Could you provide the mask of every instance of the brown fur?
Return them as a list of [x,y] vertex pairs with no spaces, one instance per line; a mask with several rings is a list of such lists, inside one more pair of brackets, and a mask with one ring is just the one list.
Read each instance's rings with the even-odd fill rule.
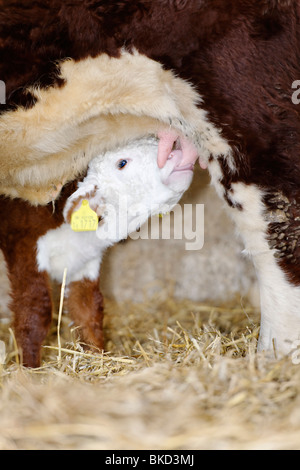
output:
[[66,304],[67,311],[74,320],[75,324],[79,325],[82,339],[87,342],[89,346],[93,345],[100,350],[104,349],[103,324],[103,297],[99,289],[99,278],[97,281],[93,281],[86,279],[79,281],[73,282],[68,286],[69,292]]

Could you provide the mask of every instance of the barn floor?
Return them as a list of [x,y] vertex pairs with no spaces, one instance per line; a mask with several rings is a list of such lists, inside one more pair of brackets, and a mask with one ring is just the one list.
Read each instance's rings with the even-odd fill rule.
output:
[[141,304],[106,302],[106,332],[108,353],[83,352],[68,318],[64,315],[58,331],[57,316],[43,352],[43,366],[37,371],[27,371],[18,365],[13,335],[5,321],[0,324],[0,339],[8,345],[6,363],[0,367],[0,449],[68,450],[83,449],[122,450],[143,449],[186,450],[209,449],[300,449],[300,367],[293,364],[291,358],[273,360],[256,355],[255,351],[259,329],[259,314],[238,298],[233,304],[218,307],[185,301],[177,301],[171,295],[167,301],[157,297]]

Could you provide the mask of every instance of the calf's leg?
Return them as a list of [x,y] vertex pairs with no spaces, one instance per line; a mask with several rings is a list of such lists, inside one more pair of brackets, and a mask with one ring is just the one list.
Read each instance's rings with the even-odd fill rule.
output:
[[300,337],[300,193],[285,195],[281,191],[261,189],[254,185],[246,185],[242,183],[235,183],[231,185],[230,197],[232,204],[231,212],[239,231],[243,238],[246,253],[250,255],[254,263],[259,284],[261,301],[261,325],[258,350],[263,351],[275,351],[279,354],[289,354],[294,347],[298,345]]
[[47,273],[38,271],[35,260],[35,251],[29,244],[23,243],[18,243],[10,253],[5,253],[7,262],[11,286],[11,300],[10,307],[14,316],[13,327],[18,347],[21,353],[22,361],[25,366],[34,368],[40,366],[41,347],[50,327],[52,312],[51,290]]
[[99,288],[99,279],[93,280],[85,279],[78,281],[71,282],[68,287],[68,293],[66,301],[67,310],[77,326],[79,326],[82,339],[88,346],[91,345],[101,350],[104,348],[103,325],[103,298]]

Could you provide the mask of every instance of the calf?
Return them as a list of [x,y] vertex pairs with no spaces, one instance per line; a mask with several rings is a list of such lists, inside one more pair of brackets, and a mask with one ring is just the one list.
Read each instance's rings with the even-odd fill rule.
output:
[[[300,78],[300,0],[117,0],[75,0],[71,1],[7,0],[1,2],[0,21],[0,79],[6,83],[6,104],[0,107],[0,190],[2,194],[21,197],[39,204],[52,199],[63,182],[87,166],[89,159],[103,147],[123,144],[128,135],[135,138],[164,128],[158,162],[162,167],[174,142],[180,136],[182,150],[190,155],[192,163],[201,154],[202,165],[207,167],[216,190],[227,205],[245,244],[245,251],[253,259],[260,287],[262,316],[259,349],[289,353],[300,337],[300,107],[292,100],[293,86]],[[184,158],[181,164],[188,164],[190,160]]]
[[[104,249],[127,237],[129,233],[145,222],[150,215],[170,210],[178,201],[191,182],[193,171],[193,164],[181,165],[183,155],[181,150],[172,150],[170,157],[163,169],[159,169],[157,161],[158,142],[156,138],[148,138],[129,143],[126,147],[98,156],[91,161],[86,175],[79,181],[74,181],[63,188],[60,198],[52,205],[34,207],[19,199],[14,200],[0,197],[0,211],[2,223],[0,227],[0,243],[7,263],[11,287],[11,306],[14,316],[14,327],[17,343],[22,352],[23,361],[26,366],[35,367],[40,366],[40,350],[51,321],[52,302],[51,297],[50,278],[61,283],[65,267],[67,270],[67,291],[66,306],[69,313],[81,330],[83,341],[103,350],[104,344],[102,327],[103,311],[103,300],[99,288],[99,271]],[[80,227],[71,227],[80,207],[87,202],[97,216],[96,231],[77,231]]]

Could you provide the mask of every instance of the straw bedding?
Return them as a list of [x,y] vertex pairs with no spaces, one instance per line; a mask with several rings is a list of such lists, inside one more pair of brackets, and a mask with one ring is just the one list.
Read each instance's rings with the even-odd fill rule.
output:
[[157,449],[179,450],[214,449],[300,449],[300,368],[292,363],[291,358],[271,359],[256,354],[255,350],[259,329],[259,312],[240,299],[230,305],[215,306],[175,299],[170,291],[168,299],[158,295],[139,304],[106,300],[105,332],[107,340],[107,352],[103,354],[83,349],[67,315],[60,318],[55,314],[53,326],[43,350],[43,366],[35,371],[27,371],[19,365],[13,335],[6,320],[1,322],[0,340],[5,341],[7,354],[5,364],[0,367],[0,449],[98,449],[102,450]]

